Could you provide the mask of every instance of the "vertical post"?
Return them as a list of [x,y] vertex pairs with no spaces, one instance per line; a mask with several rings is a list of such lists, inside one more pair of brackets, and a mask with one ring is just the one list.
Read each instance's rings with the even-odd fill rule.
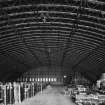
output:
[[19,97],[19,103],[21,103],[21,92],[20,88],[21,88],[19,84],[18,86],[19,90],[18,95],[19,93],[19,95],[18,99]]
[[12,86],[10,82],[9,87],[10,98],[9,96],[10,99],[10,103],[9,101],[10,105],[12,104],[12,97],[11,93],[13,92],[11,92]]
[[33,91],[32,89],[33,92],[33,97],[34,95],[34,82],[32,87]]
[[36,94],[38,90],[37,85],[37,81],[36,83]]
[[27,94],[28,92],[28,97],[27,98],[31,97],[30,96],[30,84],[28,84],[28,90]]
[[21,100],[20,87],[20,85],[15,83],[14,84],[14,95],[15,103],[20,103],[21,101]]
[[14,99],[15,103],[14,101],[15,104],[18,103],[18,100],[17,97],[18,99],[17,94],[17,87],[15,81],[14,83]]
[[31,97],[33,97],[33,84],[32,82],[30,87],[31,93]]
[[1,85],[1,98],[3,99],[4,96],[3,91],[3,85]]
[[4,85],[4,105],[6,105],[6,85]]
[[25,94],[24,92],[25,96],[25,100],[26,98],[26,92],[27,94],[26,89],[26,83],[25,86],[24,90],[25,88]]
[[41,83],[41,94],[42,92],[42,81]]
[[34,86],[32,82],[31,87],[31,97],[35,96],[34,95]]

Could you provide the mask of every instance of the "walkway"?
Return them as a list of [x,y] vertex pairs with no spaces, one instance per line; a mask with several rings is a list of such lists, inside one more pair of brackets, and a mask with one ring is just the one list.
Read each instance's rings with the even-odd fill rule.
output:
[[60,87],[54,87],[48,86],[47,89],[44,90],[43,93],[39,93],[34,97],[26,100],[19,105],[76,105],[71,101],[69,96],[64,96],[64,90],[63,92],[64,89]]

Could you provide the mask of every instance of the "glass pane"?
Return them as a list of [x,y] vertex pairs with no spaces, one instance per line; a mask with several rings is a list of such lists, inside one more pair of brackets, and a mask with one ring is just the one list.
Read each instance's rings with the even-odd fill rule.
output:
[[35,81],[37,81],[37,78],[35,78]]
[[38,80],[39,81],[40,81],[39,77]]
[[45,82],[45,78],[43,78],[44,83]]
[[49,83],[51,80],[51,78],[49,78]]
[[55,77],[54,79],[55,83],[57,80]]
[[31,80],[34,81],[34,78]]
[[46,78],[46,82],[48,82],[48,78]]
[[40,78],[40,81],[42,81],[42,78]]
[[52,83],[53,82],[53,78],[51,78]]

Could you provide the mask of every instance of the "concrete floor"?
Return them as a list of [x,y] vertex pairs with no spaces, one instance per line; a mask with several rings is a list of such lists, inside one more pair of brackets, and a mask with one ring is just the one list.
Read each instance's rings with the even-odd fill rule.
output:
[[58,86],[54,87],[55,86],[51,87],[53,86],[48,86],[42,93],[38,93],[35,97],[28,99],[24,101],[20,104],[17,105],[76,105],[71,101],[69,96],[64,96],[64,89],[61,87],[56,87]]

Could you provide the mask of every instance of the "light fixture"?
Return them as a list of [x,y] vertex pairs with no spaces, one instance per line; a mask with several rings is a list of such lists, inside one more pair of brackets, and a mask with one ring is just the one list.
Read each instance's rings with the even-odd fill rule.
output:
[[64,79],[65,78],[68,76],[64,75]]

